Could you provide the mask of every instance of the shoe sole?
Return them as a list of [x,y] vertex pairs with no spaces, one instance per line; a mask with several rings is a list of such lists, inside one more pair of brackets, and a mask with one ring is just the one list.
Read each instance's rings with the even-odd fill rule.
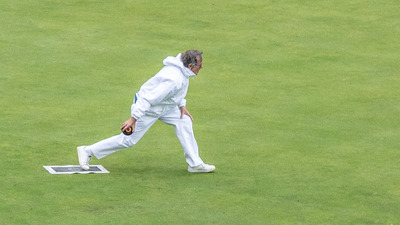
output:
[[194,170],[190,168],[188,168],[188,172],[193,173],[209,173],[214,171],[215,169],[215,168],[211,170]]

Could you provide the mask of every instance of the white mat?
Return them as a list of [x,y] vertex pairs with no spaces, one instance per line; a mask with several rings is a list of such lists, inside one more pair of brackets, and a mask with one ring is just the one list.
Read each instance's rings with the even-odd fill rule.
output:
[[85,170],[81,169],[79,165],[64,165],[62,166],[56,165],[54,166],[43,166],[46,170],[52,174],[82,174],[101,173],[108,173],[110,172],[103,167],[104,166],[98,165],[91,165],[89,166],[89,170]]

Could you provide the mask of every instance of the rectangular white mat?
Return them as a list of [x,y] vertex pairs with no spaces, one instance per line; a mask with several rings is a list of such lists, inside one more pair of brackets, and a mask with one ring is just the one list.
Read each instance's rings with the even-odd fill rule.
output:
[[81,169],[79,165],[61,165],[63,166],[57,165],[53,165],[55,166],[43,166],[49,173],[54,174],[82,174],[101,173],[108,173],[110,172],[103,167],[104,166],[98,165],[91,165],[89,166],[89,170],[85,170]]

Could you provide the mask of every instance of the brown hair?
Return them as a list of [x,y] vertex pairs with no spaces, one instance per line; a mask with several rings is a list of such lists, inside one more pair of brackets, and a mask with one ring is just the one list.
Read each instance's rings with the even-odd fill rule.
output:
[[194,50],[187,50],[186,52],[181,55],[181,60],[186,68],[187,66],[188,68],[189,64],[193,67],[197,65],[197,57],[201,57],[199,58],[202,59],[202,56],[203,52],[202,51]]

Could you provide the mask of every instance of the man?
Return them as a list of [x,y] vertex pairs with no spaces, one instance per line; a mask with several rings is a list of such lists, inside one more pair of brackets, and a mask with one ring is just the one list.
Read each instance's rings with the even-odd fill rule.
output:
[[[183,54],[179,54],[175,57],[170,56],[164,59],[163,64],[165,65],[157,74],[142,85],[138,93],[135,94],[135,98],[131,108],[131,117],[121,125],[121,134],[106,139],[89,146],[83,146],[77,147],[78,155],[80,166],[83,170],[89,170],[89,161],[92,155],[99,159],[122,149],[134,146],[143,136],[154,123],[159,120],[169,125],[174,126],[175,132],[180,142],[184,152],[184,156],[188,165],[188,172],[196,173],[197,172],[211,172],[215,170],[215,166],[206,164],[202,160],[199,155],[198,146],[194,137],[192,125],[193,118],[186,108],[186,102],[185,97],[188,89],[189,81],[189,77],[196,76],[202,67],[202,52],[195,50],[188,50]],[[134,130],[131,135],[125,135],[124,132],[130,129]]]

